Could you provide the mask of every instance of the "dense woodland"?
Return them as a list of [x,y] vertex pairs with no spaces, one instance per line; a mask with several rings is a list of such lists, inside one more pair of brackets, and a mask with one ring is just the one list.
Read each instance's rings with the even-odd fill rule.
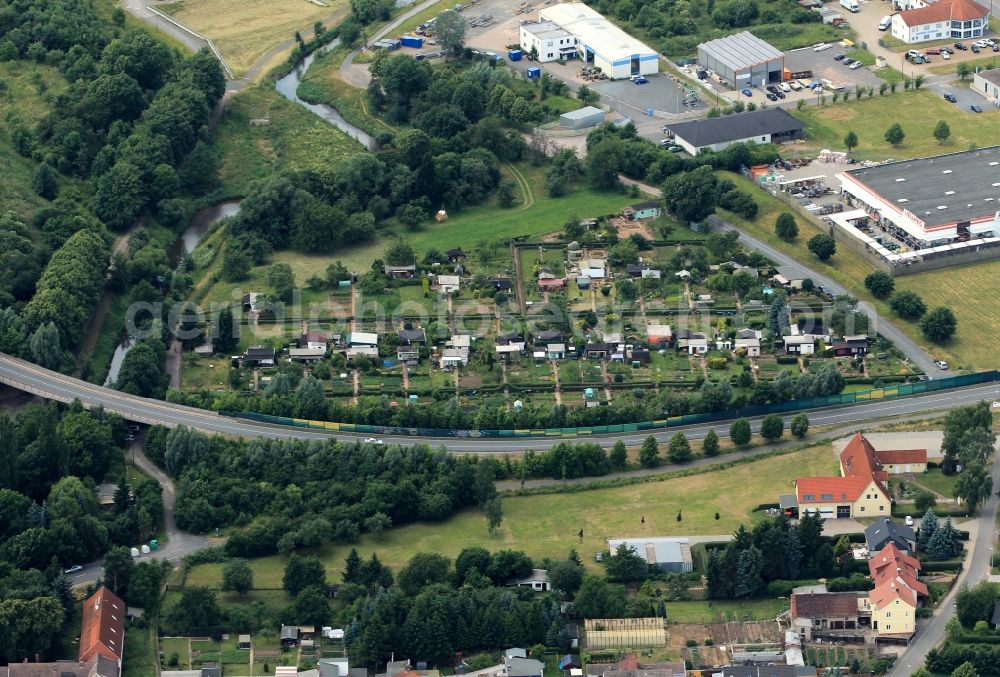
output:
[[[45,205],[30,213],[9,213],[0,217],[0,227],[5,245],[0,253],[0,349],[51,368],[70,370],[86,325],[108,280],[112,231],[123,231],[144,214],[170,229],[182,225],[192,211],[192,199],[214,185],[217,164],[206,133],[209,114],[226,89],[219,62],[208,52],[182,57],[144,31],[124,29],[124,12],[116,10],[113,23],[105,23],[92,6],[79,0],[58,0],[43,4],[16,0],[0,4],[0,60],[29,62],[53,68],[65,80],[66,89],[53,94],[38,86],[38,98],[48,111],[37,124],[29,124],[13,113],[4,119],[6,138],[17,153],[36,166],[32,188]],[[116,293],[128,294],[131,300],[161,300],[171,281],[163,243],[141,233],[114,259],[108,282]]]
[[[96,486],[110,478],[123,478],[123,446],[127,432],[122,419],[99,410],[87,413],[78,405],[63,407],[54,403],[24,407],[15,417],[0,413],[0,662],[15,661],[60,650],[57,639],[73,621],[74,604],[63,568],[97,559],[120,546],[131,546],[156,533],[162,516],[161,486],[156,481],[147,479],[130,488],[122,480],[110,510],[99,507]],[[149,602],[150,591],[138,586],[135,599]],[[123,578],[117,589],[123,594],[128,590]],[[152,600],[158,593],[158,585],[152,588]],[[125,560],[132,564],[126,547]]]
[[249,527],[227,539],[226,553],[240,557],[290,552],[298,547],[314,547],[330,540],[351,541],[361,532],[420,520],[441,521],[460,508],[484,504],[495,496],[493,466],[470,458],[460,458],[419,445],[411,447],[390,447],[321,441],[316,442],[255,440],[247,441],[207,436],[183,427],[168,431],[157,427],[150,432],[146,453],[176,478],[177,497],[174,515],[179,528],[199,532],[231,525]]

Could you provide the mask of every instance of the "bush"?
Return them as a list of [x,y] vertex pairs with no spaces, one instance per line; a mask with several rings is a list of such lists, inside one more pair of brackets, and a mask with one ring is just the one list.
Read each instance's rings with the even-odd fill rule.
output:
[[698,644],[697,640],[692,639],[688,639],[687,641],[686,639],[686,645],[689,649],[690,648],[698,646]]

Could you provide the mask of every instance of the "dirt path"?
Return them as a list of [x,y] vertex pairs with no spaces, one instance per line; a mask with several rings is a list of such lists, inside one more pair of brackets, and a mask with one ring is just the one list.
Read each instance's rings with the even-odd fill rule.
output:
[[358,369],[354,369],[352,373],[353,381],[353,404],[357,406],[359,397],[360,387],[360,373]]
[[[94,349],[102,331],[115,296],[105,284],[102,290],[100,301],[86,323],[84,331],[84,340],[77,353],[76,366],[74,375],[80,377],[84,360],[92,356]],[[117,254],[123,254],[127,248],[128,239],[140,229],[146,222],[146,217],[144,216],[136,220],[128,230],[120,234],[114,241],[109,259],[109,268],[112,259]]]
[[557,406],[562,404],[561,391],[558,366],[554,360],[550,361],[551,370],[553,375],[555,387],[554,396]]
[[408,368],[405,364],[401,366],[402,374],[402,380],[404,391],[408,392],[409,388],[409,381]]
[[610,386],[611,382],[611,379],[607,369],[607,362],[602,359],[600,363],[601,367],[602,376],[604,383],[604,390],[606,401],[610,403],[612,400],[612,395]]

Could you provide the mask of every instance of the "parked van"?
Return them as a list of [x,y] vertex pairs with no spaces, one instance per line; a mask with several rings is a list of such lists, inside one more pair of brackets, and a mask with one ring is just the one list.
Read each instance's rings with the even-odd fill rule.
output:
[[879,23],[878,26],[879,31],[885,31],[890,28],[892,21],[892,16],[884,16]]
[[840,5],[846,9],[853,13],[857,13],[861,10],[857,0],[840,0]]

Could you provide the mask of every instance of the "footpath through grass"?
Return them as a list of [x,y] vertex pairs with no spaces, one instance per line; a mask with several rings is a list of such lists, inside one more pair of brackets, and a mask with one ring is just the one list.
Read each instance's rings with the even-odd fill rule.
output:
[[[904,92],[900,88],[895,95],[878,96],[842,103],[830,104],[825,107],[809,106],[792,113],[806,123],[806,137],[815,147],[845,150],[843,140],[849,131],[854,131],[860,143],[852,153],[854,158],[875,160],[905,159],[950,153],[968,150],[972,144],[983,146],[992,145],[1000,135],[1000,110],[984,106],[984,113],[978,114],[946,101],[938,95],[926,89]],[[883,137],[886,131],[893,122],[898,122],[906,134],[904,141],[899,147],[892,147]],[[945,142],[940,144],[931,133],[939,120],[945,120],[951,128],[951,137]]]
[[[499,534],[488,534],[486,519],[478,509],[465,511],[444,522],[415,524],[389,530],[380,543],[364,535],[356,546],[363,559],[377,551],[380,559],[396,571],[417,552],[438,552],[454,558],[464,547],[481,546],[491,550],[507,548],[522,550],[535,559],[564,557],[570,548],[576,548],[588,566],[596,571],[593,554],[606,549],[606,539],[630,536],[683,536],[727,534],[754,518],[753,510],[761,503],[773,501],[780,492],[787,491],[796,477],[835,473],[836,459],[829,445],[818,445],[802,450],[691,476],[598,489],[525,496],[508,496],[503,499],[504,517]],[[274,556],[251,560],[256,588],[280,588],[285,558]],[[351,546],[329,544],[318,551],[331,580],[338,578]],[[196,566],[189,574],[187,584],[220,587],[222,564]],[[581,540],[576,536],[582,528],[585,537]]]

